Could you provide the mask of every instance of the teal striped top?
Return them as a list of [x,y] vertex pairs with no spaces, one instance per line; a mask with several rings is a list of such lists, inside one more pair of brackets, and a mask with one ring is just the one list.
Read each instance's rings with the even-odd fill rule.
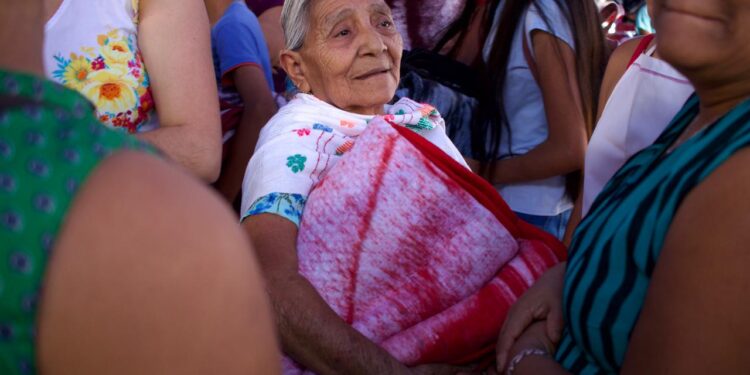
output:
[[738,151],[750,144],[750,101],[746,101],[669,153],[667,151],[696,116],[699,110],[699,99],[694,95],[688,101],[670,125],[654,144],[635,155],[617,172],[594,202],[590,212],[576,230],[570,249],[564,285],[563,304],[566,326],[564,334],[556,355],[558,362],[571,372],[579,374],[617,373],[621,368],[629,341],[645,299],[650,280],[672,221],[683,199],[725,161]]

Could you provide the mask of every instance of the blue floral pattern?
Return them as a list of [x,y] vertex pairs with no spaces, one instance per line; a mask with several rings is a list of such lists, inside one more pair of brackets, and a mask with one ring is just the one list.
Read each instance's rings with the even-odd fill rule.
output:
[[246,212],[242,219],[252,216],[266,213],[278,215],[293,222],[298,227],[299,227],[303,210],[307,197],[300,194],[282,193],[271,193],[256,200]]

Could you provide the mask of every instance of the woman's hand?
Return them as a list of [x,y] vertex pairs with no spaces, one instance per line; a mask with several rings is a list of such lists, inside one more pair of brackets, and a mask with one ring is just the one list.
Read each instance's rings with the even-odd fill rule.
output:
[[[562,290],[566,263],[564,262],[550,269],[543,275],[536,282],[511,308],[499,335],[496,350],[498,368],[503,369],[507,364],[509,353],[520,338],[530,326],[543,326],[546,337],[551,343],[557,343],[560,339],[563,327],[562,310]],[[544,324],[533,323],[539,320],[545,320]]]
[[[541,350],[552,355],[555,350],[555,344],[548,338],[547,331],[548,324],[544,321],[537,321],[528,326],[528,327],[516,340],[509,352],[513,357],[527,350]],[[497,362],[497,371],[502,374],[506,369],[507,363],[503,363]]]

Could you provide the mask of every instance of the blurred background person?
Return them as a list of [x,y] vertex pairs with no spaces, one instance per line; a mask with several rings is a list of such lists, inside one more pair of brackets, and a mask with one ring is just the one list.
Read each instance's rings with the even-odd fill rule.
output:
[[212,72],[208,19],[202,0],[46,0],[46,17],[44,51],[44,64],[47,77],[81,93],[94,104],[99,121],[108,126],[130,133],[154,145],[197,176],[209,182],[215,181],[220,171],[221,149],[221,132],[216,90]]
[[222,127],[225,145],[223,155],[222,172],[215,186],[230,204],[238,203],[242,182],[247,164],[254,150],[261,129],[276,111],[277,106],[273,96],[272,68],[268,50],[261,27],[256,17],[241,0],[206,0],[205,2],[212,28],[211,33],[211,40],[216,79],[222,116]]

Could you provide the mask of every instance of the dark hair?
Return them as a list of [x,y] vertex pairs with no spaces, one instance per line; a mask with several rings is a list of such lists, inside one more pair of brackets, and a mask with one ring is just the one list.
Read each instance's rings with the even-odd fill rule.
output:
[[[488,61],[481,67],[485,85],[479,99],[479,106],[472,122],[472,157],[479,159],[485,167],[494,163],[500,144],[502,127],[510,130],[504,104],[504,88],[507,78],[507,67],[515,34],[521,30],[518,26],[528,8],[534,4],[544,22],[550,26],[549,18],[540,3],[553,1],[562,11],[571,30],[575,46],[575,60],[579,93],[570,93],[580,95],[586,128],[589,136],[592,132],[598,108],[599,92],[608,54],[600,19],[595,3],[591,0],[506,0],[502,9]],[[458,38],[459,44],[476,6],[476,0],[468,0],[461,16],[449,27],[436,48],[441,48],[451,39]],[[486,38],[500,2],[499,0],[490,0],[484,14],[482,35]],[[455,53],[455,49],[448,54]]]

